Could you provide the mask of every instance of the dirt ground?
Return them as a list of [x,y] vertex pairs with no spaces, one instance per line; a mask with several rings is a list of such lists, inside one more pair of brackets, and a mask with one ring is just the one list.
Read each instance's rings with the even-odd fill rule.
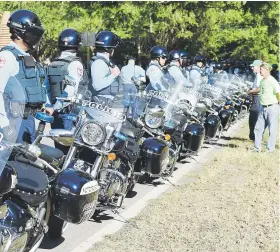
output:
[[190,251],[195,252],[259,252],[275,252],[279,250],[279,143],[276,152],[271,154],[261,153],[252,153],[246,150],[254,145],[248,138],[248,126],[244,125],[238,134],[230,140],[229,145],[215,151],[211,159],[200,172],[194,172],[186,175],[193,182],[177,187],[153,201],[135,218],[130,221],[137,226],[127,225],[115,234],[106,237],[102,242],[95,244],[91,251],[98,252],[151,252],[161,252],[165,251],[178,252]]

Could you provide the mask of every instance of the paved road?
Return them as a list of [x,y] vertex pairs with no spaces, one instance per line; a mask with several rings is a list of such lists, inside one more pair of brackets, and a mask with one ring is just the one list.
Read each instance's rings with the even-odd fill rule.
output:
[[[92,246],[93,243],[101,239],[108,234],[117,231],[125,223],[120,216],[116,215],[111,212],[105,212],[93,220],[94,219],[78,225],[69,224],[68,228],[61,239],[57,240],[51,240],[47,237],[45,237],[38,252],[44,252],[48,251],[53,252],[81,252],[85,251]],[[172,186],[169,182],[160,180],[159,184],[155,185],[145,185],[137,184],[134,189],[135,193],[134,197],[126,198],[124,202],[123,209],[119,209],[121,214],[129,218],[135,216],[145,205],[149,199],[158,197],[159,195]],[[201,150],[198,157],[194,157],[199,163],[192,161],[182,164],[177,164],[177,169],[174,173],[173,178],[170,180],[175,183],[185,174],[190,171],[196,169],[208,159],[210,152],[217,147],[206,145]],[[228,136],[238,128],[241,122],[232,127],[225,135]],[[46,143],[52,144],[50,140]],[[224,142],[221,139],[219,143]]]

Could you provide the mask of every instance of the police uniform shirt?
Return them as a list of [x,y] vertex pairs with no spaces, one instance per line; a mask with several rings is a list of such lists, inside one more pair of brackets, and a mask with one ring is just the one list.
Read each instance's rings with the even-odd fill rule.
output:
[[[69,85],[66,86],[61,96],[59,97],[70,97],[74,96],[77,92],[79,84],[83,77],[83,73],[84,69],[82,64],[81,62],[76,60],[76,61],[71,62],[68,66],[67,71],[68,69],[68,75],[74,79],[75,81],[75,86]],[[47,100],[46,107],[50,107],[52,106],[51,101],[51,90],[49,82],[46,75],[46,78],[44,82],[44,85],[47,91]],[[67,51],[62,51],[59,57],[57,58],[62,59],[63,59],[70,56],[76,56],[76,53],[71,52]],[[61,101],[57,101],[54,105],[53,108],[56,110],[60,109],[63,107],[63,103]]]
[[201,83],[202,82],[201,75],[201,70],[198,66],[194,65],[193,65],[190,71],[190,80],[192,84],[196,87],[198,87]]
[[175,81],[176,84],[178,84],[182,85],[186,87],[192,87],[192,84],[187,80],[183,74],[182,70],[177,66],[176,62],[172,61],[171,61],[169,65],[170,67],[168,69],[169,74],[172,76]]
[[163,82],[164,76],[164,74],[162,70],[161,71],[161,67],[157,61],[151,61],[151,62],[147,70],[146,69],[146,74],[150,81],[150,85],[152,86],[154,90],[165,91],[167,91],[168,90],[166,86]]
[[128,64],[122,67],[120,76],[121,76],[122,83],[129,84],[133,84],[132,80],[130,79],[133,77],[139,78],[140,77],[145,77],[145,70],[139,66],[134,64],[134,62],[128,62]]
[[[107,64],[101,59],[97,59],[92,63],[91,68],[91,74],[92,84],[93,88],[97,91],[99,91],[105,88],[110,86],[115,80],[118,77],[112,74],[111,74],[110,70]],[[98,57],[102,57],[109,61],[109,55],[107,54],[101,53],[97,53],[96,56]],[[105,94],[104,97],[106,96]]]
[[[19,64],[16,59],[12,52],[8,51],[1,51],[0,54],[0,127],[4,127],[9,125],[9,121],[6,114],[4,104],[3,96],[4,90],[8,81],[11,76],[16,76],[19,72]],[[11,46],[14,47],[22,53],[22,55],[29,56],[29,54],[22,50],[16,43],[12,42],[7,46]]]

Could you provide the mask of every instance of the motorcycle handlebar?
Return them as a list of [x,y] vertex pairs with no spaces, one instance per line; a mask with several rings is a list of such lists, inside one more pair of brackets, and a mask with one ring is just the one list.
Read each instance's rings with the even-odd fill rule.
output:
[[30,151],[29,148],[30,145],[24,142],[23,143],[23,144],[19,146],[17,146],[17,147],[25,157],[29,160],[33,162],[37,161],[37,157],[36,154]]

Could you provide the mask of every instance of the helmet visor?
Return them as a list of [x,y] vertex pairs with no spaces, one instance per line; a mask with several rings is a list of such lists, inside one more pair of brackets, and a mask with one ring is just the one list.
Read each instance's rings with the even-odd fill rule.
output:
[[45,30],[42,27],[38,26],[32,26],[27,28],[25,33],[24,34],[23,41],[31,48],[35,47],[40,41],[43,35]]

